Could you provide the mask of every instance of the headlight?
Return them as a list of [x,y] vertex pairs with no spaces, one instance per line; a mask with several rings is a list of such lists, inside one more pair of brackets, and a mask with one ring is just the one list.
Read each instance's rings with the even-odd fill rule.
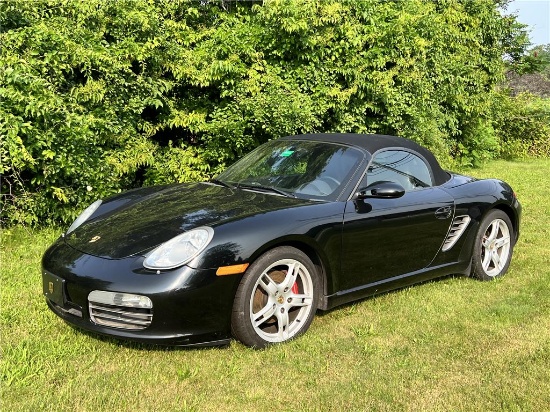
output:
[[206,248],[213,236],[214,232],[212,228],[208,227],[200,227],[179,235],[164,243],[152,251],[146,258],[143,263],[144,267],[151,269],[171,269],[182,265],[190,261]]
[[101,199],[96,201],[86,208],[77,218],[72,224],[67,231],[66,234],[69,234],[85,222],[97,209],[100,205],[101,205],[102,201]]

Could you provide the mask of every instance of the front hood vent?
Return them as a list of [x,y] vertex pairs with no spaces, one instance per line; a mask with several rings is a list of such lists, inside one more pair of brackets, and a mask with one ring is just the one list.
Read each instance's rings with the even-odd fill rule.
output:
[[442,251],[448,251],[453,247],[464,232],[468,225],[471,220],[470,216],[464,215],[458,216],[454,218],[451,228],[443,245]]

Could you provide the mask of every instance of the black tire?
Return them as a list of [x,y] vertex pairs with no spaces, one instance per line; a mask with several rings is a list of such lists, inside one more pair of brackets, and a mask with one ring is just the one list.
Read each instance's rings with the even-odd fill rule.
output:
[[309,258],[301,251],[292,247],[285,246],[275,248],[261,255],[248,269],[242,279],[237,290],[233,306],[231,325],[233,336],[246,345],[257,348],[263,348],[271,344],[284,342],[299,336],[308,329],[314,317],[318,303],[320,282],[315,267]]
[[510,264],[515,240],[515,236],[513,226],[507,214],[500,210],[494,210],[490,211],[482,220],[476,236],[472,260],[472,267],[471,276],[484,281],[494,279],[504,275],[507,271]]

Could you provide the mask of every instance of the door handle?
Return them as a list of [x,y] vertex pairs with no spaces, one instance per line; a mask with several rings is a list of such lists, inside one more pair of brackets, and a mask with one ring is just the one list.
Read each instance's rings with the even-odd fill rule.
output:
[[446,207],[441,207],[436,210],[435,213],[435,217],[439,219],[446,219],[450,217],[452,213],[452,207],[450,206],[444,206]]

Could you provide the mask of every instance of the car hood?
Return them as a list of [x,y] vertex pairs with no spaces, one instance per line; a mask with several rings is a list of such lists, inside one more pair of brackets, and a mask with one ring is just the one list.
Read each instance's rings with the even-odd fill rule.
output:
[[[311,202],[306,200],[289,198],[276,195],[244,190],[227,188],[204,183],[195,183],[170,186],[153,192],[149,189],[142,191],[134,191],[126,197],[119,196],[111,200],[106,200],[102,206],[110,211],[91,219],[65,237],[65,242],[84,253],[106,258],[117,259],[146,252],[158,245],[186,231],[201,226],[215,226],[221,223],[240,219],[261,213],[300,206]],[[114,210],[108,205],[116,202],[122,205]]]

